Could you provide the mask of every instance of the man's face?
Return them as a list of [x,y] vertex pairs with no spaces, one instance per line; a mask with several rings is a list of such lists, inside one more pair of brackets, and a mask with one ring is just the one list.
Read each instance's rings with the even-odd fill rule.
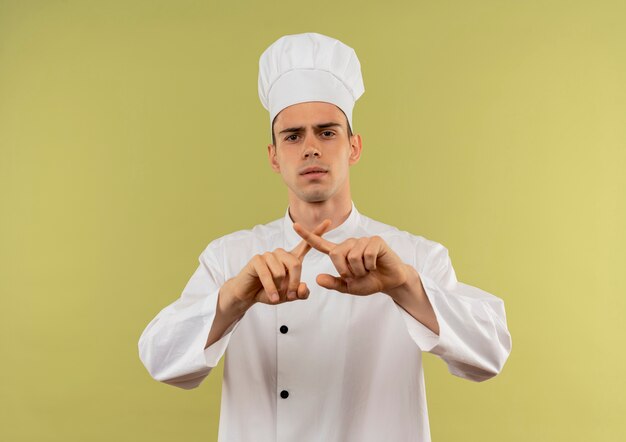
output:
[[290,192],[302,201],[309,202],[321,202],[349,194],[349,166],[359,161],[361,150],[361,140],[359,135],[349,136],[347,120],[343,112],[333,104],[322,102],[308,102],[292,105],[282,110],[277,116],[274,122],[274,130],[276,145],[268,145],[269,161],[274,171],[280,173]]

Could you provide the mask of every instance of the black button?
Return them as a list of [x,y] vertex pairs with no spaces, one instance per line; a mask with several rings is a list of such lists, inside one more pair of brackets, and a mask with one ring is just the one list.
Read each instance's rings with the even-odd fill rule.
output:
[[280,328],[280,332],[283,334],[286,334],[288,331],[288,327],[286,325],[282,325]]
[[282,390],[280,394],[281,398],[285,399],[289,397],[289,392],[285,390]]

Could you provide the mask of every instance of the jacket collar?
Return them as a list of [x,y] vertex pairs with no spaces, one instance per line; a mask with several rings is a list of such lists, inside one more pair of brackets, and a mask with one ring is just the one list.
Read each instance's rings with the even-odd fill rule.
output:
[[[322,235],[326,240],[337,243],[341,242],[355,235],[359,224],[360,214],[357,210],[353,201],[352,202],[352,207],[348,218],[340,225]],[[293,228],[293,221],[289,213],[289,208],[287,208],[283,221],[284,243],[284,249],[289,251],[295,247],[302,239]],[[309,254],[314,254],[321,253],[314,249],[309,252]]]

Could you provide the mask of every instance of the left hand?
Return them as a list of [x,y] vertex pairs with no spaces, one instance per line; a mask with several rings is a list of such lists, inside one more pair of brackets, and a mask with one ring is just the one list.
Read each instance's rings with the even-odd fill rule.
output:
[[381,237],[377,236],[357,238],[350,238],[338,244],[329,241],[309,231],[297,223],[293,223],[294,230],[312,247],[321,252],[328,254],[340,276],[336,277],[328,274],[321,274],[317,276],[316,281],[321,287],[355,295],[368,295],[380,292],[389,294],[394,289],[406,283],[409,275],[407,265],[400,258],[385,242]]

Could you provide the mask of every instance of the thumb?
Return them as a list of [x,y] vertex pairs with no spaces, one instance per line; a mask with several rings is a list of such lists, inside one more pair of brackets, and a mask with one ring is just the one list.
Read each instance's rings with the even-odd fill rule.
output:
[[327,274],[321,274],[317,276],[316,281],[319,285],[325,288],[338,291],[343,293],[347,293],[347,285],[346,281],[341,278],[337,277]]

